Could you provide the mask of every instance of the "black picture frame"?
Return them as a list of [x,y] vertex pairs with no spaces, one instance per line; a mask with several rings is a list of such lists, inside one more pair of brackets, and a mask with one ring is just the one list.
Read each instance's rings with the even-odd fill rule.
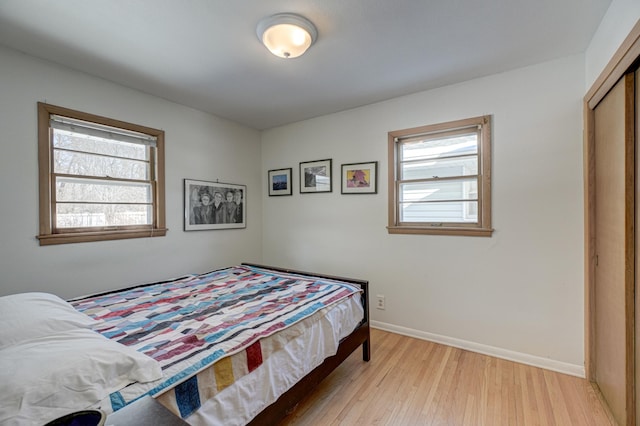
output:
[[[246,185],[185,179],[184,184],[184,231],[232,229],[246,228],[247,206],[246,208],[247,190]],[[205,202],[206,197],[210,198]]]
[[282,169],[276,169],[268,171],[268,196],[292,196],[292,168],[284,168]]
[[342,164],[341,169],[341,194],[377,194],[377,170],[378,162],[375,161],[367,162]]
[[300,183],[300,193],[313,193],[332,192],[332,160],[330,159],[300,162],[300,173],[299,177]]

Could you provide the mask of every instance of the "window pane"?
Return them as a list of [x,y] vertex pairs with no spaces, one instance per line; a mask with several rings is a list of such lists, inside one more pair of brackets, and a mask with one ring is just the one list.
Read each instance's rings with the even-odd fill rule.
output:
[[144,180],[148,180],[148,167],[149,163],[135,160],[131,160],[90,154],[85,154],[77,152],[54,150],[54,173],[66,174],[83,175],[129,179]]
[[401,183],[399,198],[401,203],[416,203],[433,201],[452,200],[477,200],[477,179],[460,179],[462,180],[444,181],[439,181],[419,183]]
[[477,222],[477,201],[459,201],[455,202],[419,203],[400,203],[400,209],[399,214],[400,218],[400,222],[429,222],[442,223],[453,222],[457,223],[472,222]]
[[478,158],[475,156],[423,160],[414,162],[406,162],[401,164],[401,180],[421,179],[437,177],[465,176],[478,174]]
[[77,204],[57,204],[56,209],[56,228],[96,227],[138,225],[152,225],[152,206],[148,205],[81,204]]
[[100,154],[123,157],[142,160],[148,159],[148,149],[145,145],[132,143],[123,142],[107,139],[94,137],[62,130],[54,129],[53,148],[61,148]]
[[401,145],[401,161],[424,159],[429,159],[442,157],[477,154],[478,150],[478,141],[477,132],[472,134],[460,135],[413,142],[403,142]]
[[88,202],[111,203],[152,203],[151,190],[151,185],[146,183],[129,183],[76,178],[56,177],[56,200],[59,202]]

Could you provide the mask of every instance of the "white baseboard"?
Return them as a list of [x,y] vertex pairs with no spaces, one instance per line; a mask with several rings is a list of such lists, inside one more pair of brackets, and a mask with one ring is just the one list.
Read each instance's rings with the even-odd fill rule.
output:
[[426,332],[377,321],[371,321],[371,327],[382,330],[450,346],[482,354],[537,367],[582,378],[586,378],[584,366],[558,361],[546,358],[486,345],[459,339]]

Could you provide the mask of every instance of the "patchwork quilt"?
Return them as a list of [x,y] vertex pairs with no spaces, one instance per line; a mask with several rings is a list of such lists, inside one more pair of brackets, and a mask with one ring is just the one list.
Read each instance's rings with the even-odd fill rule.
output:
[[[111,409],[116,410],[144,395],[158,396],[170,390],[170,398],[183,418],[198,408],[199,403],[193,398],[208,397],[233,383],[239,376],[247,374],[262,364],[262,360],[282,347],[291,336],[287,336],[287,328],[361,291],[358,287],[342,282],[279,273],[265,269],[246,266],[237,266],[199,275],[193,275],[172,281],[147,285],[117,292],[83,298],[70,302],[78,310],[101,322],[95,330],[109,338],[131,347],[157,360],[163,369],[164,378],[147,384],[137,383],[111,395],[110,400]],[[204,395],[198,395],[195,374],[213,365],[207,374],[211,376]],[[277,339],[260,340],[281,331]]]

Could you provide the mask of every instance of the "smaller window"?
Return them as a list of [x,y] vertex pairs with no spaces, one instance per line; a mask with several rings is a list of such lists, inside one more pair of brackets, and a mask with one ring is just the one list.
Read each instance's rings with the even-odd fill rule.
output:
[[491,186],[490,182],[491,160],[491,116],[482,116],[474,118],[403,130],[389,132],[389,233],[437,234],[447,235],[491,236]]
[[164,132],[51,105],[39,103],[40,233],[38,237],[41,245],[155,236],[166,235],[164,205]]

